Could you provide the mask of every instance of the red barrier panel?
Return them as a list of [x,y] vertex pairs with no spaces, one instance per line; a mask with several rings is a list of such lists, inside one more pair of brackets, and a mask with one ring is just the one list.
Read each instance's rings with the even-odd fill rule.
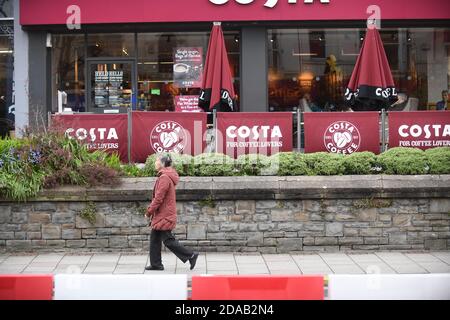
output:
[[425,149],[437,147],[450,146],[450,111],[417,111],[413,112],[389,112],[389,147],[411,147]]
[[101,150],[113,153],[118,153],[122,162],[128,162],[128,129],[127,114],[103,115],[104,114],[95,115],[79,115],[54,115],[52,122],[52,128],[64,132],[70,137],[87,144],[88,149],[93,150]]
[[144,163],[149,155],[156,153],[165,153],[169,152],[180,153],[195,155],[203,153],[206,147],[205,138],[207,113],[198,113],[156,112],[132,112],[132,160],[135,162]]
[[52,300],[53,296],[53,275],[0,275],[0,300]]
[[380,139],[379,116],[378,112],[360,112],[356,113],[344,112],[334,112],[330,113],[304,113],[305,142],[305,153],[323,152],[322,151],[334,153],[347,154],[364,151],[370,151],[376,154],[380,152]]
[[193,276],[192,281],[192,300],[324,300],[324,280],[323,276]]
[[232,157],[237,157],[244,154],[258,154],[271,155],[280,152],[291,152],[293,148],[292,143],[292,127],[293,117],[292,113],[275,112],[267,113],[217,113],[217,152],[226,154]]

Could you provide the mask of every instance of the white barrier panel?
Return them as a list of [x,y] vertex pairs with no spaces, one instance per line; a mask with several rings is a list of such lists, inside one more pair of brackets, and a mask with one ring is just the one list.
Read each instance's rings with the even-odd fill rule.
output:
[[54,276],[55,286],[55,300],[187,300],[187,275],[100,275],[78,274],[62,274]]
[[328,295],[330,300],[450,300],[450,274],[405,274],[401,275],[387,274],[369,274],[367,275],[329,275]]

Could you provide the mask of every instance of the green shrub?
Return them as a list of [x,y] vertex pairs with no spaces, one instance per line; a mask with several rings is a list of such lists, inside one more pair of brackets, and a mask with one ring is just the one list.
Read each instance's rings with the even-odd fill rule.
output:
[[251,154],[247,155],[243,155],[239,156],[235,163],[238,171],[240,175],[258,176],[259,175],[268,175],[275,174],[270,170],[272,165],[271,158],[261,154]]
[[0,157],[3,155],[7,154],[11,149],[18,149],[23,146],[27,144],[27,141],[23,139],[19,140],[20,139],[0,139]]
[[436,148],[425,150],[425,154],[427,158],[427,163],[429,167],[429,174],[450,174],[450,147],[439,147],[441,148]]
[[232,176],[236,174],[235,165],[235,161],[227,155],[221,154],[205,154],[196,155],[193,160],[193,174],[196,176]]
[[345,174],[352,175],[366,175],[371,174],[375,172],[376,160],[377,159],[375,154],[371,152],[356,152],[358,153],[353,153],[349,155],[344,156],[342,160],[345,170]]
[[146,173],[144,169],[141,169],[134,164],[125,164],[127,165],[122,165],[120,171],[123,176],[128,177],[143,177],[147,176]]
[[275,175],[284,176],[295,176],[308,175],[310,174],[310,170],[307,165],[305,159],[305,155],[295,152],[285,152],[283,153],[279,153],[271,156],[270,159],[273,168],[278,168],[275,173]]
[[149,156],[148,156],[146,160],[144,168],[142,169],[143,171],[144,176],[151,177],[155,177],[157,174],[157,172],[155,168],[155,162],[157,158],[158,155],[157,154],[153,154]]
[[173,164],[172,164],[180,176],[193,176],[194,174],[194,169],[193,164],[194,158],[190,155],[181,154],[175,153],[171,153]]
[[24,201],[35,196],[42,189],[44,177],[44,173],[40,171],[32,171],[27,174],[21,173],[10,173],[5,170],[0,170],[0,198],[4,198],[13,200],[18,201]]
[[391,149],[381,154],[377,158],[377,163],[381,166],[383,173],[387,174],[410,175],[417,175],[426,174],[428,171],[427,158],[425,154],[422,150],[415,148],[406,148],[400,147]]
[[109,155],[101,151],[91,152],[76,140],[68,138],[62,134],[54,132],[30,134],[25,139],[0,140],[0,197],[18,201],[24,201],[35,196],[43,188],[50,188],[62,185],[91,185],[118,184],[117,176],[120,163],[117,155]]
[[322,152],[318,152],[320,153],[305,154],[305,161],[310,171],[310,175],[323,175],[327,176],[332,175],[341,175],[345,173],[345,168],[343,162],[344,155]]

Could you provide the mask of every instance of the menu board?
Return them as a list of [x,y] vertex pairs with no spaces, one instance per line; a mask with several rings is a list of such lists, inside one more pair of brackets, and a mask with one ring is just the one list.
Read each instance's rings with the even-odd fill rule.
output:
[[180,47],[174,49],[174,64],[173,68],[174,76],[174,84],[181,88],[200,88],[202,84],[203,68],[203,49],[200,47]]
[[121,70],[115,70],[113,71],[95,71],[95,79],[94,77],[95,85],[94,89],[95,91],[95,103],[96,107],[101,108],[111,107],[116,108],[123,106],[124,102],[124,91],[122,85],[123,84],[124,72]]
[[198,106],[199,102],[199,97],[197,96],[190,95],[187,95],[183,96],[175,96],[174,99],[175,111],[178,112],[202,112],[203,110]]

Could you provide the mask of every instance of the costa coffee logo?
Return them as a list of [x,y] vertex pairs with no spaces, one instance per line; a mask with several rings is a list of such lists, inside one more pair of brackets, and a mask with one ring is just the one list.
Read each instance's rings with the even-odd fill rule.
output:
[[330,125],[326,130],[324,136],[324,143],[327,150],[332,153],[350,154],[358,150],[360,146],[361,140],[361,136],[359,131],[356,126],[349,122],[345,121],[337,121]]
[[267,139],[269,138],[273,139],[274,138],[282,138],[283,136],[281,130],[279,126],[252,126],[254,127],[242,126],[239,127],[235,126],[229,126],[226,130],[226,136],[232,139],[237,138],[245,139],[249,138],[253,140],[257,140],[261,138]]
[[446,137],[450,136],[450,125],[442,125],[438,124],[434,125],[423,125],[423,126],[415,124],[410,126],[408,125],[401,125],[398,130],[399,135],[404,138],[410,137],[417,138],[422,137],[420,138],[430,139],[434,134],[434,137]]
[[185,149],[187,141],[185,130],[179,123],[170,120],[158,123],[152,130],[150,138],[152,147],[155,152],[159,153],[168,152],[181,153]]
[[[278,3],[279,0],[266,0],[265,4],[263,5],[266,7],[271,8],[275,7]],[[216,5],[223,5],[229,2],[229,0],[208,0],[212,3]],[[254,2],[254,0],[234,0],[239,4],[246,5],[250,4]],[[302,1],[306,4],[310,4],[314,3],[314,0],[304,0]],[[288,0],[286,1],[290,4],[297,4],[297,0]],[[325,4],[331,3],[330,2],[330,0],[320,0],[320,3]]]
[[69,128],[65,131],[65,135],[69,138],[74,138],[78,140],[83,141],[89,138],[91,142],[95,142],[98,138],[101,140],[119,140],[117,132],[115,128],[109,128],[111,129],[103,128],[91,128],[90,130],[83,128],[73,129],[75,128]]

